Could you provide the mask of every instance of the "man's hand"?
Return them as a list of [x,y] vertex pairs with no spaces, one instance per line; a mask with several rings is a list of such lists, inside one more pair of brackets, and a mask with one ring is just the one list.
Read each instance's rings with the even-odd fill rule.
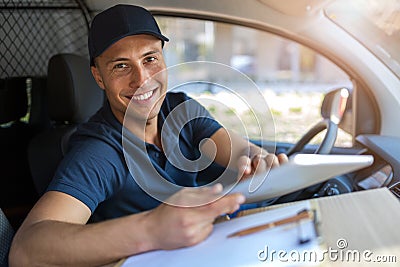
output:
[[280,166],[288,161],[288,157],[284,154],[275,155],[270,153],[260,153],[251,157],[244,155],[239,158],[238,163],[238,170],[240,179],[246,179],[250,177],[255,174],[264,173],[272,168]]
[[211,187],[193,188],[187,188],[183,189],[171,197],[168,202],[176,204],[174,206],[164,203],[148,213],[149,230],[152,234],[148,239],[152,239],[153,249],[174,249],[194,245],[204,240],[212,231],[214,221],[218,216],[236,211],[245,200],[244,196],[240,194],[232,194],[221,197],[222,186],[218,184]]

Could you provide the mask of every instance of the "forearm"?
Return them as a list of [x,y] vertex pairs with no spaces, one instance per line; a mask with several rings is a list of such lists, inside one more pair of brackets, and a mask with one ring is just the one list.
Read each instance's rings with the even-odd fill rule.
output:
[[287,156],[284,154],[275,155],[274,153],[270,153],[265,149],[254,144],[235,133],[222,128],[221,128],[212,135],[210,139],[205,142],[201,148],[204,153],[219,164],[232,170],[237,171],[239,179],[246,178],[255,173],[267,172],[271,168],[276,167],[288,161]]
[[264,157],[268,154],[267,150],[264,149],[246,140],[239,136],[233,136],[232,139],[232,143],[236,145],[232,145],[232,156],[230,161],[228,167],[235,170],[238,170],[238,162],[239,162],[241,158],[245,157],[251,159],[252,159],[256,156],[260,156]]
[[262,156],[264,157],[270,153],[265,149],[254,144],[250,142],[249,141],[248,147],[243,149],[240,156],[248,156],[249,158],[253,158],[256,156]]
[[[237,170],[237,163],[241,156],[246,156],[252,158],[257,155],[266,155],[269,153],[264,149],[255,145],[237,134],[231,131],[222,128],[216,132],[211,138],[215,145],[217,150],[215,161],[219,164],[223,166],[227,167],[233,170]],[[205,153],[209,155],[212,148],[209,141],[207,141],[202,148]]]
[[146,219],[147,213],[138,214],[94,224],[81,225],[48,220],[39,222],[23,228],[18,232],[14,240],[10,253],[10,266],[97,266],[116,261],[124,257],[153,249],[151,244],[147,242],[147,238]]

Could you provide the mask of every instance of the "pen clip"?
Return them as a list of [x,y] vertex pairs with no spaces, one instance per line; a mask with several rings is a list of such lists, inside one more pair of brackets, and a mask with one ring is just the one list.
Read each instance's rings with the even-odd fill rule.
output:
[[[311,241],[311,238],[308,236],[306,236],[303,228],[303,224],[302,223],[303,219],[299,219],[297,222],[297,229],[298,237],[298,241],[300,245],[305,244]],[[304,209],[300,211],[296,214],[299,214],[303,212],[308,212],[308,209]],[[314,214],[313,215],[314,217]]]

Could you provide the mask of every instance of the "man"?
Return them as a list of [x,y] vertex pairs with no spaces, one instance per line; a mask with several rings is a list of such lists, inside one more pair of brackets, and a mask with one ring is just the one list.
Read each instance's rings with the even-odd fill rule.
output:
[[[97,15],[93,20],[89,36],[89,50],[92,74],[100,87],[105,91],[108,101],[89,121],[81,126],[70,140],[70,149],[60,165],[49,188],[32,210],[16,234],[10,253],[10,266],[45,266],[50,265],[73,266],[97,266],[110,263],[127,256],[152,250],[177,248],[194,245],[205,239],[211,233],[215,217],[236,211],[245,200],[241,194],[222,195],[222,186],[218,183],[212,186],[198,187],[198,173],[180,169],[172,164],[166,154],[166,144],[162,142],[161,130],[169,114],[183,103],[190,102],[189,110],[195,110],[196,119],[189,121],[177,140],[184,155],[193,161],[199,153],[204,153],[219,165],[235,171],[240,178],[264,171],[270,166],[277,166],[288,159],[282,155],[276,157],[221,127],[200,105],[181,93],[166,93],[167,80],[162,49],[168,39],[162,35],[153,17],[147,10],[135,6],[117,5]],[[150,181],[154,176],[160,176],[166,181],[184,188],[159,198],[144,190],[137,181]],[[131,157],[134,166],[127,166],[124,156],[123,138],[127,140]],[[199,151],[198,146],[202,139],[206,140]],[[150,157],[150,165],[145,164]],[[127,134],[121,135],[126,128]]]

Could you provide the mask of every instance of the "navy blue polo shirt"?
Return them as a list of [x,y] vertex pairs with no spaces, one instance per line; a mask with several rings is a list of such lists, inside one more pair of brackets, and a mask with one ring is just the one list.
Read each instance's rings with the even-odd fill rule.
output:
[[141,188],[165,189],[163,183],[157,183],[161,177],[170,184],[176,184],[182,186],[197,186],[210,182],[221,174],[226,169],[214,163],[207,167],[199,159],[200,154],[199,147],[203,139],[211,137],[221,126],[209,113],[204,107],[183,93],[167,93],[158,117],[159,129],[162,133],[163,151],[153,144],[146,143],[127,131],[114,116],[107,102],[87,123],[82,124],[72,136],[69,143],[69,150],[59,166],[52,181],[47,190],[64,192],[80,200],[90,208],[96,221],[114,218],[154,208],[160,204],[160,199],[152,197]]

